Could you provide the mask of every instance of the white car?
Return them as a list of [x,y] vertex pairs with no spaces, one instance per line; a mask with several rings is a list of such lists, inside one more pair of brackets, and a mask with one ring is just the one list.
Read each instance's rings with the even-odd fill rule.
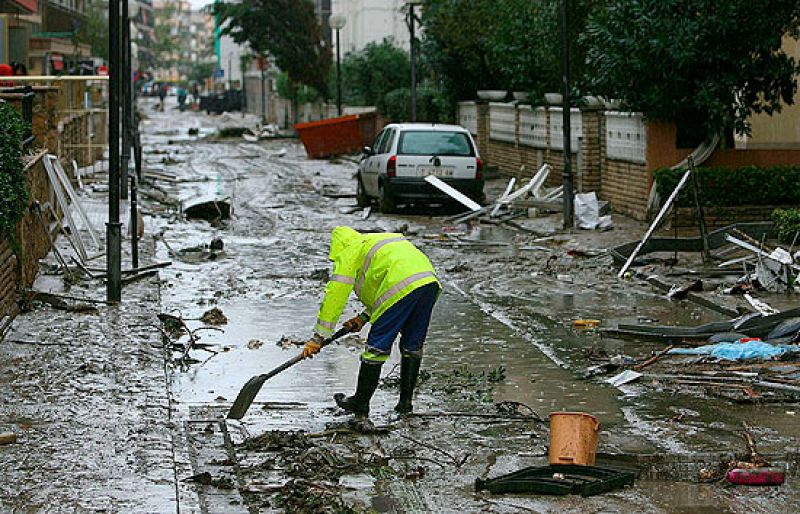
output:
[[476,145],[469,131],[460,126],[425,123],[388,124],[377,136],[372,147],[365,147],[357,176],[357,200],[360,206],[366,206],[376,199],[381,213],[391,213],[399,203],[441,203],[452,199],[424,180],[427,175],[434,175],[469,197],[480,203],[484,201],[483,164],[479,156]]

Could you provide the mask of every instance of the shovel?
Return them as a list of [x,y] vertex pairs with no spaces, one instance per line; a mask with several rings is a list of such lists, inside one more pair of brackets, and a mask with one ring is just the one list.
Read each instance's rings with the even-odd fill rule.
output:
[[[269,379],[294,365],[304,359],[303,352],[267,373],[252,377],[243,387],[240,391],[227,416],[228,419],[240,419],[244,416],[265,382]],[[320,346],[322,348],[350,332],[350,328],[342,328],[329,338],[323,341]]]

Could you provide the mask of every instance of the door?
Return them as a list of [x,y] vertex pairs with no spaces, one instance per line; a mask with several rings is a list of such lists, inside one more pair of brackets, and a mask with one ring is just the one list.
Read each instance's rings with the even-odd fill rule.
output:
[[374,197],[378,197],[378,188],[379,176],[383,168],[383,163],[385,155],[384,149],[391,130],[386,127],[376,138],[373,148],[373,154],[367,158],[364,168],[365,172],[363,176],[364,184],[367,194]]

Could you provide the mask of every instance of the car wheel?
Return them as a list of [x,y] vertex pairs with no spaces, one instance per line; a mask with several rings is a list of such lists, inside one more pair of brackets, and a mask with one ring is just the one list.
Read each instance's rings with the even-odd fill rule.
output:
[[385,187],[381,185],[379,189],[379,209],[381,213],[385,214],[389,214],[394,212],[395,208],[394,198],[387,192]]
[[371,200],[367,194],[363,185],[362,179],[360,173],[358,173],[356,178],[357,182],[356,200],[359,207],[367,207],[371,204]]

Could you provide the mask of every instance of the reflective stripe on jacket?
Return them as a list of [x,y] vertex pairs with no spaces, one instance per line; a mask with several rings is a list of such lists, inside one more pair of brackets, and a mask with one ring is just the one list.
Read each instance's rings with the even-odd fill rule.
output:
[[319,311],[315,332],[324,337],[329,337],[335,328],[350,294],[354,290],[370,316],[370,321],[374,322],[389,308],[412,291],[424,285],[438,282],[433,266],[425,255],[399,233],[378,233],[362,234],[348,227],[336,227],[332,233],[329,258],[335,263],[333,273],[325,289],[325,296]]

